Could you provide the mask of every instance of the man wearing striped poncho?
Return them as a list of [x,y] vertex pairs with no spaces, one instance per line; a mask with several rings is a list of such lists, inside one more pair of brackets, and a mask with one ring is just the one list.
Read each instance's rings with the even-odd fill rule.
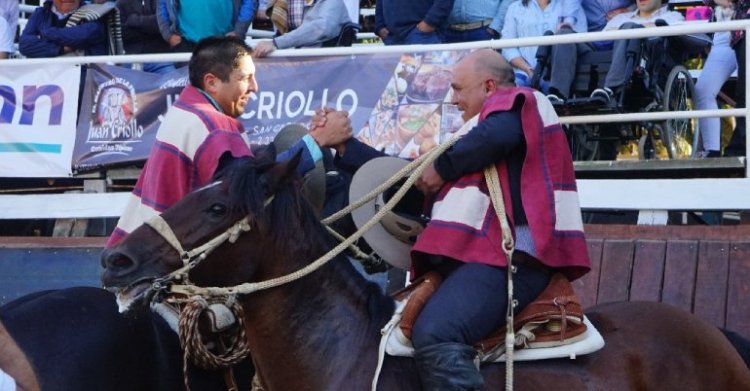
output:
[[[252,93],[258,90],[250,48],[239,37],[209,37],[198,42],[189,62],[190,85],[186,86],[175,103],[166,114],[156,134],[156,139],[124,212],[106,246],[113,246],[150,218],[164,211],[190,192],[208,184],[218,169],[230,159],[253,155],[244,138],[244,129],[238,118],[243,113]],[[312,169],[317,161],[322,158],[321,148],[336,144],[351,136],[351,126],[345,112],[337,112],[332,122],[323,127],[318,127],[289,148],[277,154],[277,160],[284,160],[298,153],[302,154],[298,172],[304,173]]]
[[499,221],[493,209],[482,170],[491,163],[496,166],[510,225],[515,240],[514,267],[514,297],[518,303],[516,312],[533,300],[547,285],[553,272],[560,272],[573,280],[589,271],[590,266],[582,224],[572,161],[564,132],[550,102],[538,91],[515,87],[512,67],[495,51],[488,49],[472,52],[454,68],[453,101],[463,113],[465,121],[479,115],[479,123],[427,168],[415,185],[433,198],[431,219],[412,247],[412,267],[416,277],[431,269],[442,274],[443,282],[419,315],[412,330],[412,340],[421,381],[425,389],[479,390],[483,386],[482,378],[473,361],[475,350],[470,346],[504,325],[507,303],[506,271],[508,262],[501,247],[502,235]]

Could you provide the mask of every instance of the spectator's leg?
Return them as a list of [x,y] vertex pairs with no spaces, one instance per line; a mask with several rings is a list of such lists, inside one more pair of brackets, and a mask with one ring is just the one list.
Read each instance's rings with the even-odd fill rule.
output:
[[[640,46],[638,40],[618,40],[614,41],[612,63],[606,76],[604,85],[614,91],[624,85],[631,78],[635,65],[635,60],[638,56],[633,49]],[[625,23],[620,29],[624,29],[643,28],[643,26],[633,23]]]
[[[728,42],[722,45],[714,45],[705,63],[696,85],[696,105],[698,110],[714,110],[718,108],[717,102],[716,98],[721,88],[731,74],[737,67],[737,62],[734,51],[729,47]],[[716,117],[699,119],[699,126],[700,132],[703,142],[703,148],[705,152],[721,150],[721,123],[720,119]]]
[[440,35],[437,31],[426,33],[419,30],[415,27],[409,32],[404,41],[404,44],[437,44],[442,43],[442,39]]
[[[551,69],[549,87],[549,92],[565,99],[570,98],[570,90],[575,78],[578,58],[593,50],[592,46],[587,43],[574,43],[570,44],[560,44],[552,46],[550,65]],[[576,33],[572,29],[565,27],[558,32],[558,34],[565,34]]]
[[[745,86],[746,80],[745,47],[746,37],[744,37],[734,46],[738,68],[738,77],[736,85],[736,108],[746,108]],[[746,138],[746,118],[742,117],[738,117],[736,126],[729,144],[725,151],[725,156],[745,156],[746,146],[745,148]]]
[[444,33],[443,39],[444,43],[449,43],[466,42],[465,35],[466,31],[460,31],[456,30],[446,29]]
[[143,69],[145,72],[149,72],[153,73],[162,74],[170,73],[176,69],[173,63],[165,62],[161,62],[157,63],[143,63]]
[[467,42],[482,41],[491,40],[495,38],[487,31],[487,27],[482,27],[470,30],[462,31],[457,31],[449,29],[445,31],[443,38],[444,43]]

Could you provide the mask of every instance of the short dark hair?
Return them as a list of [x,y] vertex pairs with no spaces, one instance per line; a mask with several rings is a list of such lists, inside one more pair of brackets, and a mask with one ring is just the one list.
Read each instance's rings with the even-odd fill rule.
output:
[[205,74],[211,73],[223,81],[228,81],[231,72],[239,67],[239,60],[244,56],[252,54],[252,48],[247,45],[242,39],[231,36],[213,36],[202,39],[198,42],[192,53],[188,67],[190,84],[197,88],[203,88],[203,78]]

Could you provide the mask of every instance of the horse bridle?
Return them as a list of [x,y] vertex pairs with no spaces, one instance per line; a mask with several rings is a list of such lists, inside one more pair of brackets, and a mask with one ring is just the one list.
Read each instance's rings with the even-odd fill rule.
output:
[[[249,217],[247,216],[239,220],[223,232],[203,244],[188,251],[185,250],[171,227],[161,215],[156,215],[144,222],[163,238],[178,254],[184,266],[162,277],[158,278],[153,281],[151,289],[157,292],[165,289],[175,281],[181,281],[189,283],[189,272],[201,262],[206,259],[209,254],[225,242],[235,243],[241,234],[251,230]],[[264,207],[268,206],[272,201],[274,197],[270,196],[264,203]]]

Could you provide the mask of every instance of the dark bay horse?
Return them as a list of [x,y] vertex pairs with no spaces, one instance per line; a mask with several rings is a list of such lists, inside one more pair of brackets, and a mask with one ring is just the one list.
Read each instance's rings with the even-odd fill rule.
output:
[[[114,295],[104,289],[89,287],[80,287],[33,293],[10,302],[0,308],[0,368],[16,380],[18,390],[69,391],[146,391],[185,390],[183,378],[182,353],[177,335],[172,331],[164,320],[148,311],[137,311],[127,316],[119,313]],[[221,373],[190,367],[188,372],[191,390],[227,390]],[[242,366],[238,366],[235,370],[243,380],[241,389],[248,390],[253,371],[249,360]]]
[[[267,390],[369,390],[377,364],[380,330],[391,316],[395,304],[355,271],[346,259],[339,257],[303,277],[275,287],[239,295],[244,310],[247,335],[256,368]],[[587,314],[605,338],[606,346],[598,352],[572,360],[562,359],[515,363],[514,383],[517,390],[750,390],[750,372],[734,348],[716,328],[688,313],[662,304],[629,302],[603,305],[592,308]],[[298,180],[293,176],[295,161],[277,164],[238,160],[214,183],[189,195],[162,215],[185,251],[201,246],[246,217],[249,231],[242,233],[235,243],[225,242],[209,253],[190,270],[189,279],[196,285],[217,287],[264,281],[300,270],[328,251],[331,244],[316,215],[300,196]],[[162,294],[149,288],[154,280],[184,266],[180,255],[153,227],[143,226],[132,233],[120,245],[103,253],[103,285],[118,292],[121,301],[134,302]],[[379,390],[420,390],[414,361],[409,358],[386,357],[378,384]],[[504,364],[490,364],[482,368],[486,390],[498,390],[504,387],[505,368]]]

